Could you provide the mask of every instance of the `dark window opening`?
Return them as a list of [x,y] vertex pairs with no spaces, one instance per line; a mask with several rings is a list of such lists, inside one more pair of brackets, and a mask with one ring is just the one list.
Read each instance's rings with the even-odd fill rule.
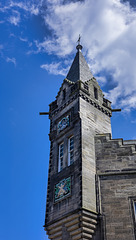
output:
[[73,136],[69,138],[68,141],[68,166],[70,166],[74,161],[74,137]]
[[63,167],[64,163],[63,161],[64,149],[64,143],[61,143],[59,146],[59,157],[58,168],[58,172],[59,172],[63,169],[64,165]]
[[96,87],[94,87],[94,95],[95,99],[98,99],[98,91]]
[[134,201],[133,204],[134,212],[134,216],[135,222],[136,224],[136,201]]
[[132,214],[133,222],[134,226],[133,224],[134,228],[135,238],[136,240],[136,197],[130,197],[131,202],[131,206]]
[[63,92],[63,100],[65,100],[66,96],[66,89],[64,89]]

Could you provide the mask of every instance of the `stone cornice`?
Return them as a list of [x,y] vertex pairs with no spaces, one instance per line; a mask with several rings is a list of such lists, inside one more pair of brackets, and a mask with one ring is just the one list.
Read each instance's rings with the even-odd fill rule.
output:
[[106,109],[106,108],[101,106],[97,103],[88,97],[82,92],[81,94],[81,90],[80,92],[76,94],[69,99],[69,101],[68,101],[63,105],[59,108],[51,112],[50,113],[49,115],[51,119],[54,115],[55,115],[61,111],[72,102],[79,97],[80,97],[89,103],[102,112],[110,117],[112,116],[112,113],[110,109]]
[[105,108],[101,106],[97,103],[89,98],[84,94],[83,93],[79,93],[79,97],[80,97],[92,105],[98,109],[102,112],[109,116],[110,118],[112,115],[112,114],[110,110],[106,110]]

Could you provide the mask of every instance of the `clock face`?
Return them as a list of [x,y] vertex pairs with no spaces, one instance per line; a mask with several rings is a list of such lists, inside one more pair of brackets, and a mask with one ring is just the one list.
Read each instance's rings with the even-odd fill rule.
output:
[[70,195],[71,193],[71,178],[69,177],[67,178],[62,180],[57,184],[55,186],[55,202],[56,202]]
[[68,116],[64,117],[58,124],[58,132],[62,131],[64,129],[68,126],[69,126],[70,122],[69,120],[70,118],[69,114]]

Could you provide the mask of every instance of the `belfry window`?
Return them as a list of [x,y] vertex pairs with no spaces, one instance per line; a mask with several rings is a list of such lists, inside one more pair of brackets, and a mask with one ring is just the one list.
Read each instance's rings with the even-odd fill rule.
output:
[[95,86],[94,89],[94,95],[95,99],[99,100],[98,99],[98,90]]
[[59,155],[58,168],[58,172],[59,172],[63,169],[64,165],[63,167],[64,161],[63,162],[64,148],[64,143],[61,143],[59,146]]
[[69,138],[68,141],[68,166],[69,166],[73,163],[74,159],[74,137],[73,136]]

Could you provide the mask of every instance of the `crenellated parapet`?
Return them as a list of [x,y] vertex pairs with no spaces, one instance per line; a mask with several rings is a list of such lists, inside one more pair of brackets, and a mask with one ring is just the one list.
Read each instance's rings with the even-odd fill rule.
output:
[[107,174],[111,173],[123,174],[126,172],[131,171],[131,173],[136,171],[136,140],[123,141],[123,139],[111,139],[111,134],[98,134],[100,135],[96,135],[95,139],[96,157],[96,166],[97,174],[101,174],[103,173]]
[[110,240],[135,239],[135,224],[134,209],[136,197],[136,140],[128,141],[123,141],[123,139],[111,139],[111,134],[100,134],[95,136],[95,145],[96,167],[96,180],[97,202],[97,211],[104,217],[105,221],[105,227],[104,225],[105,233],[105,239]]

